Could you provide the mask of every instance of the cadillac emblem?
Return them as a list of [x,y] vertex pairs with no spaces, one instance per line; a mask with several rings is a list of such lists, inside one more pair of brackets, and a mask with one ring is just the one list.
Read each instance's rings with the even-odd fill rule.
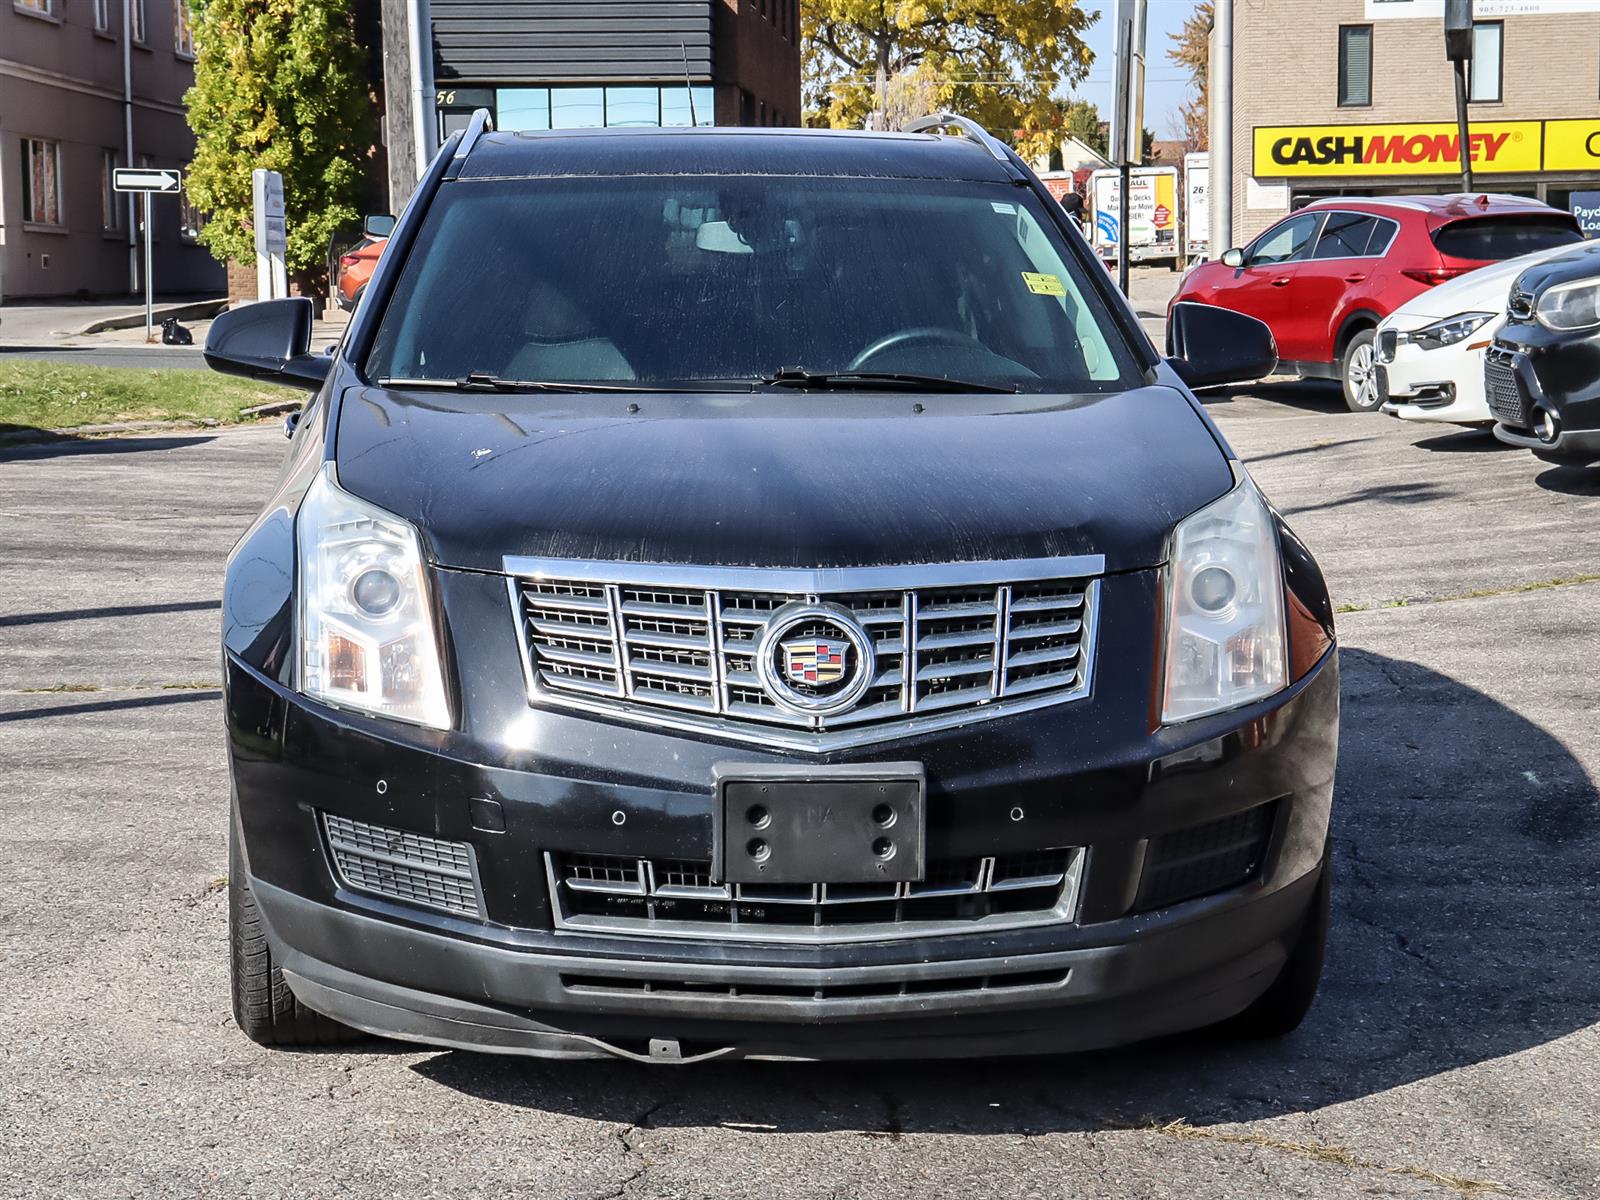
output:
[[848,641],[843,640],[812,638],[784,642],[779,644],[784,656],[784,673],[791,683],[803,685],[829,685],[838,681],[845,676],[847,657],[850,653]]
[[839,605],[797,600],[772,612],[759,639],[755,663],[757,676],[765,693],[777,706],[793,713],[814,717],[839,713],[855,705],[868,690],[874,671],[873,642],[851,612]]

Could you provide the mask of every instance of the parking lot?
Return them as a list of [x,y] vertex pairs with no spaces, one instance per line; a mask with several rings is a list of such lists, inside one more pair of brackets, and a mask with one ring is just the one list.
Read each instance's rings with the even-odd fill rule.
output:
[[0,1195],[522,1195],[559,1197],[1592,1197],[1600,1194],[1600,887],[1600,730],[1593,719],[1600,634],[1600,475],[1549,467],[1482,434],[1347,413],[1335,389],[1276,383],[1209,398],[1210,413],[1323,564],[1340,610],[1345,715],[1335,826],[1335,919],[1323,993],[1308,1023],[1278,1045],[1228,1044],[1198,1036],[1076,1057],[949,1064],[752,1064],[649,1069],[618,1062],[546,1063],[378,1044],[353,1052],[267,1053],[234,1030],[228,1008],[225,871],[228,798],[219,692],[217,609],[224,555],[271,485],[285,443],[276,427],[0,448],[0,1064]]

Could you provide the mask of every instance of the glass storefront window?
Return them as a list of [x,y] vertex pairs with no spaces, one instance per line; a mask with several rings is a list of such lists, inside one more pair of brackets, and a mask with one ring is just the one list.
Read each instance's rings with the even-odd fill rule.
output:
[[550,88],[499,88],[496,93],[495,128],[510,132],[551,129]]
[[605,126],[605,89],[598,87],[559,87],[550,89],[550,128],[559,129],[599,128]]
[[605,91],[605,124],[612,127],[651,127],[660,125],[661,88],[652,86],[640,87],[608,87]]
[[[708,86],[696,86],[691,89],[681,86],[661,88],[661,123],[665,126],[688,126],[694,124],[709,126],[714,124],[714,110],[713,89]],[[694,122],[691,122],[691,109],[689,95],[692,90]]]

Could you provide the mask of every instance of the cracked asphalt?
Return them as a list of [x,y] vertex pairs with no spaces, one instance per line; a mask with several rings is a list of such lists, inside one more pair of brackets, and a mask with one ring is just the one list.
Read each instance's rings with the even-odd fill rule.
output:
[[637,1066],[620,1062],[544,1063],[376,1043],[355,1052],[269,1053],[244,1040],[229,1019],[225,922],[227,787],[217,684],[217,605],[222,557],[271,484],[284,444],[275,429],[39,445],[0,454],[0,1196],[424,1196],[878,1198],[1594,1197],[1600,1194],[1600,822],[1595,671],[1600,595],[1599,575],[1600,475],[1553,469],[1478,434],[1347,414],[1331,390],[1284,384],[1210,398],[1214,417],[1323,564],[1343,613],[1344,727],[1335,827],[1335,914],[1323,994],[1305,1026],[1276,1045],[1226,1044],[1201,1035],[1075,1057],[949,1064]]

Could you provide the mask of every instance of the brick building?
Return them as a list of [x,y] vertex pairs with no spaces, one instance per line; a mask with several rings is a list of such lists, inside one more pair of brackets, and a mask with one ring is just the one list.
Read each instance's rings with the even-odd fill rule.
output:
[[[0,0],[0,299],[129,294],[139,288],[135,197],[111,191],[111,172],[119,166],[187,167],[195,145],[184,116],[182,97],[193,81],[194,50],[187,2],[173,0]],[[153,200],[153,275],[158,293],[221,292],[223,269],[195,239],[200,216],[181,198],[160,195]]]
[[[1241,245],[1294,207],[1321,196],[1454,192],[1461,190],[1452,67],[1444,57],[1443,0],[1270,0],[1234,4],[1234,242]],[[1572,204],[1574,193],[1600,190],[1600,3],[1595,0],[1475,0],[1469,114],[1476,188],[1538,197],[1563,208]]]
[[489,108],[501,130],[668,125],[798,125],[801,118],[799,0],[520,0],[516,3],[485,4],[480,0],[432,0],[433,79],[442,136],[462,126],[476,107]]

